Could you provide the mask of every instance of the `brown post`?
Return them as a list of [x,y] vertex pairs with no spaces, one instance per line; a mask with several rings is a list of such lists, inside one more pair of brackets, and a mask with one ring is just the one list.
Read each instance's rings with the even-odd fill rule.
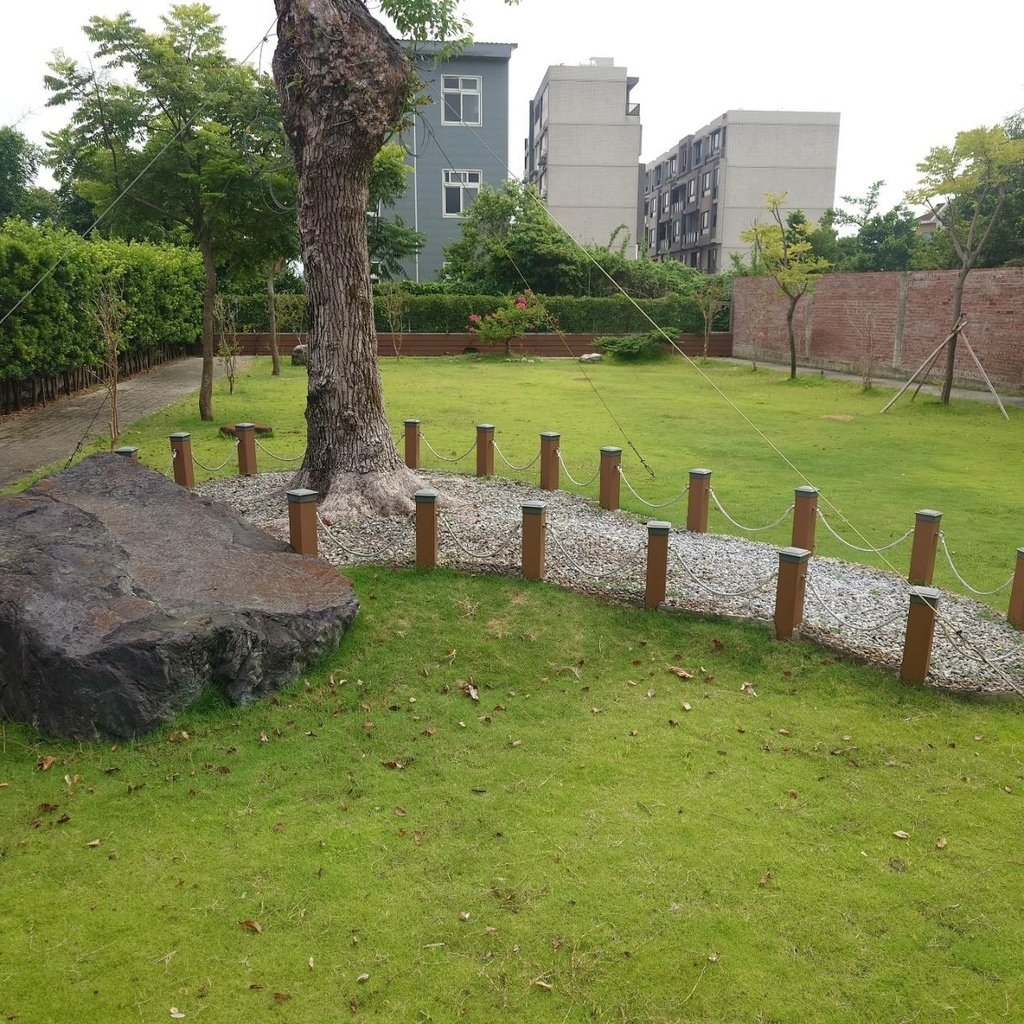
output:
[[540,437],[540,489],[551,491],[559,490],[559,467],[558,456],[560,440],[560,434],[556,432],[541,432]]
[[495,426],[491,424],[478,424],[476,430],[476,476],[483,477],[494,475],[494,438]]
[[128,446],[123,446],[116,449],[115,454],[138,461],[138,455],[139,451],[138,447]]
[[671,523],[663,521],[650,521],[647,526],[648,534],[646,577],[644,607],[649,610],[655,609],[666,600],[669,539]]
[[924,509],[917,512],[913,539],[909,574],[908,579],[911,584],[931,587],[941,524],[942,513],[934,510]]
[[1008,614],[1008,619],[1010,623],[1019,629],[1024,629],[1024,548],[1017,548],[1017,558],[1011,591]]
[[318,492],[302,488],[286,491],[289,516],[289,544],[295,552],[303,556],[316,557],[318,553],[317,506]]
[[404,456],[406,467],[417,471],[420,467],[420,419],[405,419],[404,424]]
[[700,468],[690,470],[689,477],[687,519],[687,530],[696,533],[707,533],[712,470]]
[[900,678],[909,685],[923,685],[929,670],[937,612],[940,600],[940,592],[932,587],[913,586],[910,593],[910,602],[900,674]]
[[807,566],[811,554],[810,550],[787,546],[779,551],[779,568],[774,616],[775,635],[776,639],[785,641],[791,639],[795,630],[803,621]]
[[238,443],[238,467],[239,475],[248,476],[257,474],[255,439],[255,425],[251,423],[236,423],[235,432]]
[[435,568],[438,562],[439,530],[437,507],[437,491],[429,489],[415,491],[416,568],[422,570]]
[[818,501],[818,490],[810,486],[803,486],[795,488],[795,499],[791,541],[791,545],[814,552]]
[[620,508],[620,471],[622,448],[613,446],[605,446],[600,449],[599,478],[599,505],[606,510],[616,510]]
[[190,488],[194,487],[195,483],[194,467],[189,432],[178,432],[170,435],[170,441],[173,459],[172,463],[175,482],[183,487]]
[[522,506],[522,575],[528,579],[543,579],[545,574],[546,506],[543,502],[524,502]]

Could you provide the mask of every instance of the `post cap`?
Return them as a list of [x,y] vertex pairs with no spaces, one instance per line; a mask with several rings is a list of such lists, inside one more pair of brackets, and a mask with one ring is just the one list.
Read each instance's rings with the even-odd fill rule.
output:
[[1017,559],[1024,559],[1024,547],[1017,548]]
[[804,485],[795,488],[795,493],[798,498],[803,497],[808,498],[817,496],[819,492],[817,488],[808,485]]
[[117,448],[115,454],[127,457],[134,457],[138,455],[139,447],[127,446]]
[[694,468],[689,471],[689,475],[691,478],[696,477],[708,477],[712,475],[712,470],[704,468]]
[[543,513],[546,508],[545,502],[533,501],[522,503],[522,511],[524,515],[539,515]]
[[422,422],[418,419],[405,419],[404,422],[405,426],[413,426],[418,425]]
[[191,435],[190,432],[175,432],[170,435],[170,440],[173,442],[177,441],[180,442],[190,439]]
[[243,422],[235,424],[235,431],[243,431],[252,430],[255,428],[255,424],[251,422]]
[[615,446],[605,446],[600,449],[600,453],[602,457],[610,457],[618,455],[621,456],[622,448]]
[[648,533],[655,535],[667,535],[670,531],[671,527],[671,523],[664,521],[650,521],[647,525]]
[[809,550],[796,547],[787,547],[779,550],[780,561],[785,562],[801,563],[808,561],[811,556],[811,552]]
[[478,432],[492,432],[496,429],[494,424],[478,424],[476,428]]
[[438,495],[438,491],[431,489],[424,489],[414,492],[414,499],[417,504],[422,503],[427,503],[431,504],[436,502]]
[[930,509],[924,509],[916,511],[916,517],[918,521],[935,522],[941,520],[942,516],[942,512]]
[[914,586],[910,588],[910,604],[926,604],[934,608],[938,607],[941,597],[941,593],[937,588],[924,586]]
[[298,488],[286,491],[286,496],[289,504],[295,504],[316,501],[320,495],[318,491],[302,488]]
[[548,431],[549,432],[541,432],[540,437],[543,439],[553,439],[555,440],[560,439],[560,433]]

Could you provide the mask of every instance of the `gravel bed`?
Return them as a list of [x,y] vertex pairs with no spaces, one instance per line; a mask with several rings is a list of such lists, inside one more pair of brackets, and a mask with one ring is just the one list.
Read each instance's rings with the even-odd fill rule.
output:
[[[548,527],[546,579],[566,588],[635,604],[643,600],[648,520],[623,511],[606,512],[591,501],[565,491],[547,492],[517,481],[430,472],[420,476],[439,492],[440,564],[470,572],[485,571],[519,575],[522,502],[544,501]],[[900,665],[908,604],[907,581],[887,571],[820,556],[810,562],[802,634],[827,647],[896,673]],[[769,624],[773,617],[778,548],[732,536],[690,533],[674,528],[670,535],[667,609]],[[943,592],[928,685],[953,692],[998,698],[1024,696],[1024,636],[987,606],[955,594]],[[412,566],[415,560],[413,518],[410,514],[354,523],[327,520],[321,531],[321,555],[336,565],[371,563]],[[294,474],[285,472],[217,479],[196,488],[202,496],[229,504],[253,522],[286,539],[288,531],[285,492]]]

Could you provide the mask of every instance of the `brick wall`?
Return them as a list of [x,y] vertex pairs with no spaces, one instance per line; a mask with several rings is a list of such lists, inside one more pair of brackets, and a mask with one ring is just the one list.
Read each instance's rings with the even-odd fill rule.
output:
[[[870,354],[874,375],[905,379],[915,372],[947,335],[952,325],[952,296],[957,271],[825,275],[812,295],[801,300],[795,319],[798,363],[808,367],[863,373]],[[963,310],[968,319],[965,332],[990,377],[1002,390],[1024,393],[1024,268],[996,268],[972,271],[966,282]],[[787,302],[768,278],[744,278],[735,280],[733,307],[734,355],[747,359],[756,354],[766,361],[788,362],[789,354],[785,318]],[[985,386],[964,344],[957,347],[956,382],[969,387]]]
[[[482,344],[477,336],[467,334],[407,334],[398,336],[401,356],[447,356],[462,355],[468,350],[500,352],[500,347],[491,348]],[[513,351],[519,354],[541,357],[577,357],[585,353],[595,351],[593,334],[577,334],[561,336],[537,334],[513,343]],[[270,355],[269,334],[239,334],[236,339],[243,355]],[[716,357],[732,356],[732,334],[716,333],[711,336],[709,355]],[[696,356],[703,354],[703,335],[680,335],[675,341],[687,355]],[[278,346],[283,358],[287,358],[295,345],[305,341],[304,334],[278,333]],[[381,357],[395,356],[395,346],[392,334],[379,334],[378,339],[378,352]]]

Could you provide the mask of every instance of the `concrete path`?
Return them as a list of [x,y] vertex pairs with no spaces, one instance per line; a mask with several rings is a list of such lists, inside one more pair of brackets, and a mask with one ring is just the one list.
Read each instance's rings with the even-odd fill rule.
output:
[[[0,419],[0,487],[9,486],[40,467],[68,460],[81,440],[85,444],[108,433],[106,389],[98,387],[59,400],[45,407],[16,414]],[[122,429],[133,423],[198,390],[201,382],[202,358],[190,357],[160,366],[124,379],[118,386],[118,410]],[[222,376],[222,367],[215,361],[215,377]],[[239,361],[243,365],[249,361],[244,358]]]

